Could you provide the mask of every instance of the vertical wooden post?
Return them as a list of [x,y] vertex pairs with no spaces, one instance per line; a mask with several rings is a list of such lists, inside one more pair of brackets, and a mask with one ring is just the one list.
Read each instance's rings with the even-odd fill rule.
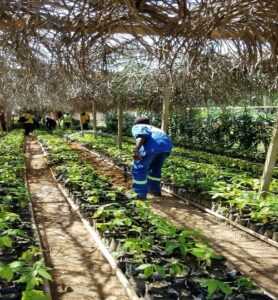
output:
[[12,114],[10,110],[6,110],[5,117],[6,117],[5,119],[6,125],[6,129],[9,130],[11,129],[12,123]]
[[118,100],[117,107],[118,126],[118,127],[117,144],[120,150],[122,147],[122,141],[123,135],[122,137],[123,125],[123,113],[122,100]]
[[80,119],[79,118],[80,121],[80,125],[82,137],[84,134],[83,129],[83,125],[81,121],[81,112],[79,117]]
[[269,146],[268,151],[265,162],[263,174],[261,181],[261,189],[260,194],[263,195],[267,192],[268,192],[272,177],[273,169],[275,165],[277,159],[278,151],[278,114],[277,117],[273,130],[272,138]]
[[93,100],[92,105],[92,109],[93,127],[94,135],[96,135],[97,131],[97,113],[96,102],[97,101]]
[[164,94],[164,96],[162,106],[162,118],[161,128],[164,132],[168,133],[169,125],[169,120],[170,104],[171,90],[169,89],[168,88]]

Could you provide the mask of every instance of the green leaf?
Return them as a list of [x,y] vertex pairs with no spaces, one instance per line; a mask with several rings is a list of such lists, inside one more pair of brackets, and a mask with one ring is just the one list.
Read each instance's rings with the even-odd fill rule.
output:
[[150,265],[150,266],[145,268],[144,271],[144,276],[147,278],[151,277],[154,273],[155,271],[152,265]]
[[209,279],[211,280],[207,280],[207,283],[208,295],[211,296],[217,291],[218,287],[218,281],[213,279]]
[[220,290],[226,295],[230,295],[232,293],[232,289],[231,288],[228,284],[224,282],[220,282],[219,285]]
[[155,265],[154,270],[155,268],[155,272],[159,274],[161,277],[165,277],[166,274],[165,269],[163,266]]
[[179,244],[175,241],[169,240],[170,241],[166,241],[165,250],[168,255],[172,254],[173,253],[175,249],[179,248]]
[[202,287],[207,287],[208,294],[209,298],[210,299],[213,294],[220,290],[220,291],[226,295],[228,295],[232,293],[232,290],[230,286],[226,283],[222,281],[215,279],[202,279],[201,278],[200,283]]
[[0,239],[0,247],[4,248],[5,247],[9,248],[12,247],[12,239],[7,235],[3,236],[1,236]]
[[236,280],[237,285],[242,288],[247,288],[247,289],[255,287],[254,286],[254,284],[249,278],[242,276]]
[[206,253],[205,249],[201,248],[193,248],[191,251],[193,255],[197,257],[198,258],[204,258],[206,254]]
[[4,264],[0,265],[0,278],[1,278],[9,282],[13,279],[14,272],[13,271],[9,265],[5,265]]
[[153,265],[151,264],[142,264],[136,268],[138,269],[136,270],[143,270]]
[[22,260],[26,262],[31,262],[34,258],[35,257],[39,255],[40,255],[40,249],[37,247],[31,247],[24,252],[22,254],[20,258]]
[[50,280],[52,280],[52,278],[50,274],[49,274],[45,268],[42,267],[38,269],[38,274],[45,279]]
[[170,266],[170,274],[172,275],[176,275],[174,276],[185,274],[186,269],[185,269],[184,265],[180,263],[177,261],[173,261]]
[[46,295],[43,291],[37,290],[27,290],[23,292],[21,300],[48,300],[50,299],[48,295]]
[[22,268],[23,264],[23,262],[21,261],[15,261],[9,264],[9,265],[12,270],[16,272],[18,270],[21,268]]
[[24,236],[24,231],[19,229],[9,229],[4,232],[5,235],[14,236]]

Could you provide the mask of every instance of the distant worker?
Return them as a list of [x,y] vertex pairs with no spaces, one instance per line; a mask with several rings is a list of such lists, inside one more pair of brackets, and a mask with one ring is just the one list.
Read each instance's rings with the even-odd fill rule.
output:
[[69,129],[71,126],[72,121],[71,117],[69,113],[65,113],[63,116],[62,120],[63,128],[65,129]]
[[34,123],[35,121],[34,116],[31,112],[31,111],[26,112],[28,113],[23,113],[22,118],[21,116],[20,120],[23,124],[23,125],[25,132],[25,136],[31,135],[29,134],[32,133],[34,129]]
[[135,124],[132,128],[132,134],[136,140],[136,144],[133,157],[134,159],[132,168],[133,188],[139,199],[146,199],[148,192],[156,196],[161,196],[161,170],[164,162],[171,152],[172,146],[172,141],[166,133],[160,129],[150,125],[150,120],[146,117],[141,117],[135,120]]
[[7,129],[5,115],[4,111],[0,111],[0,130],[2,131],[6,131]]
[[86,130],[90,129],[89,128],[90,116],[87,112],[82,112],[84,113],[81,113],[80,117],[81,129]]
[[56,128],[57,124],[57,123],[52,117],[48,116],[46,116],[45,122],[46,128],[48,131],[52,131]]

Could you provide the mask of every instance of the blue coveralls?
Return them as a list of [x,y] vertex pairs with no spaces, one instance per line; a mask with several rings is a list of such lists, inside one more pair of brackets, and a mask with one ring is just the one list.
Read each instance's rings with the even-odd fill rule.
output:
[[139,155],[144,158],[141,160],[134,160],[132,169],[133,183],[133,188],[139,198],[145,199],[148,192],[159,193],[161,192],[161,169],[163,164],[165,160],[169,155],[171,151],[172,147],[172,143],[171,139],[167,136],[165,132],[153,126],[144,124],[139,124],[132,127],[132,134],[136,139],[140,137],[144,137],[146,139],[146,143],[139,149]]

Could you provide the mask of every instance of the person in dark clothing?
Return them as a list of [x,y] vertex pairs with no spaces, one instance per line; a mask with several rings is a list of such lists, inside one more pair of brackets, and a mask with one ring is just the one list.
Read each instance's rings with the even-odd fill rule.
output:
[[26,112],[28,113],[24,113],[20,119],[20,121],[21,123],[22,121],[25,132],[25,136],[31,135],[29,134],[32,133],[34,129],[34,115],[30,112]]
[[5,116],[4,111],[0,111],[0,127],[2,130],[3,131],[7,131]]
[[46,127],[48,131],[52,131],[56,128],[57,124],[55,120],[48,116],[46,118]]

